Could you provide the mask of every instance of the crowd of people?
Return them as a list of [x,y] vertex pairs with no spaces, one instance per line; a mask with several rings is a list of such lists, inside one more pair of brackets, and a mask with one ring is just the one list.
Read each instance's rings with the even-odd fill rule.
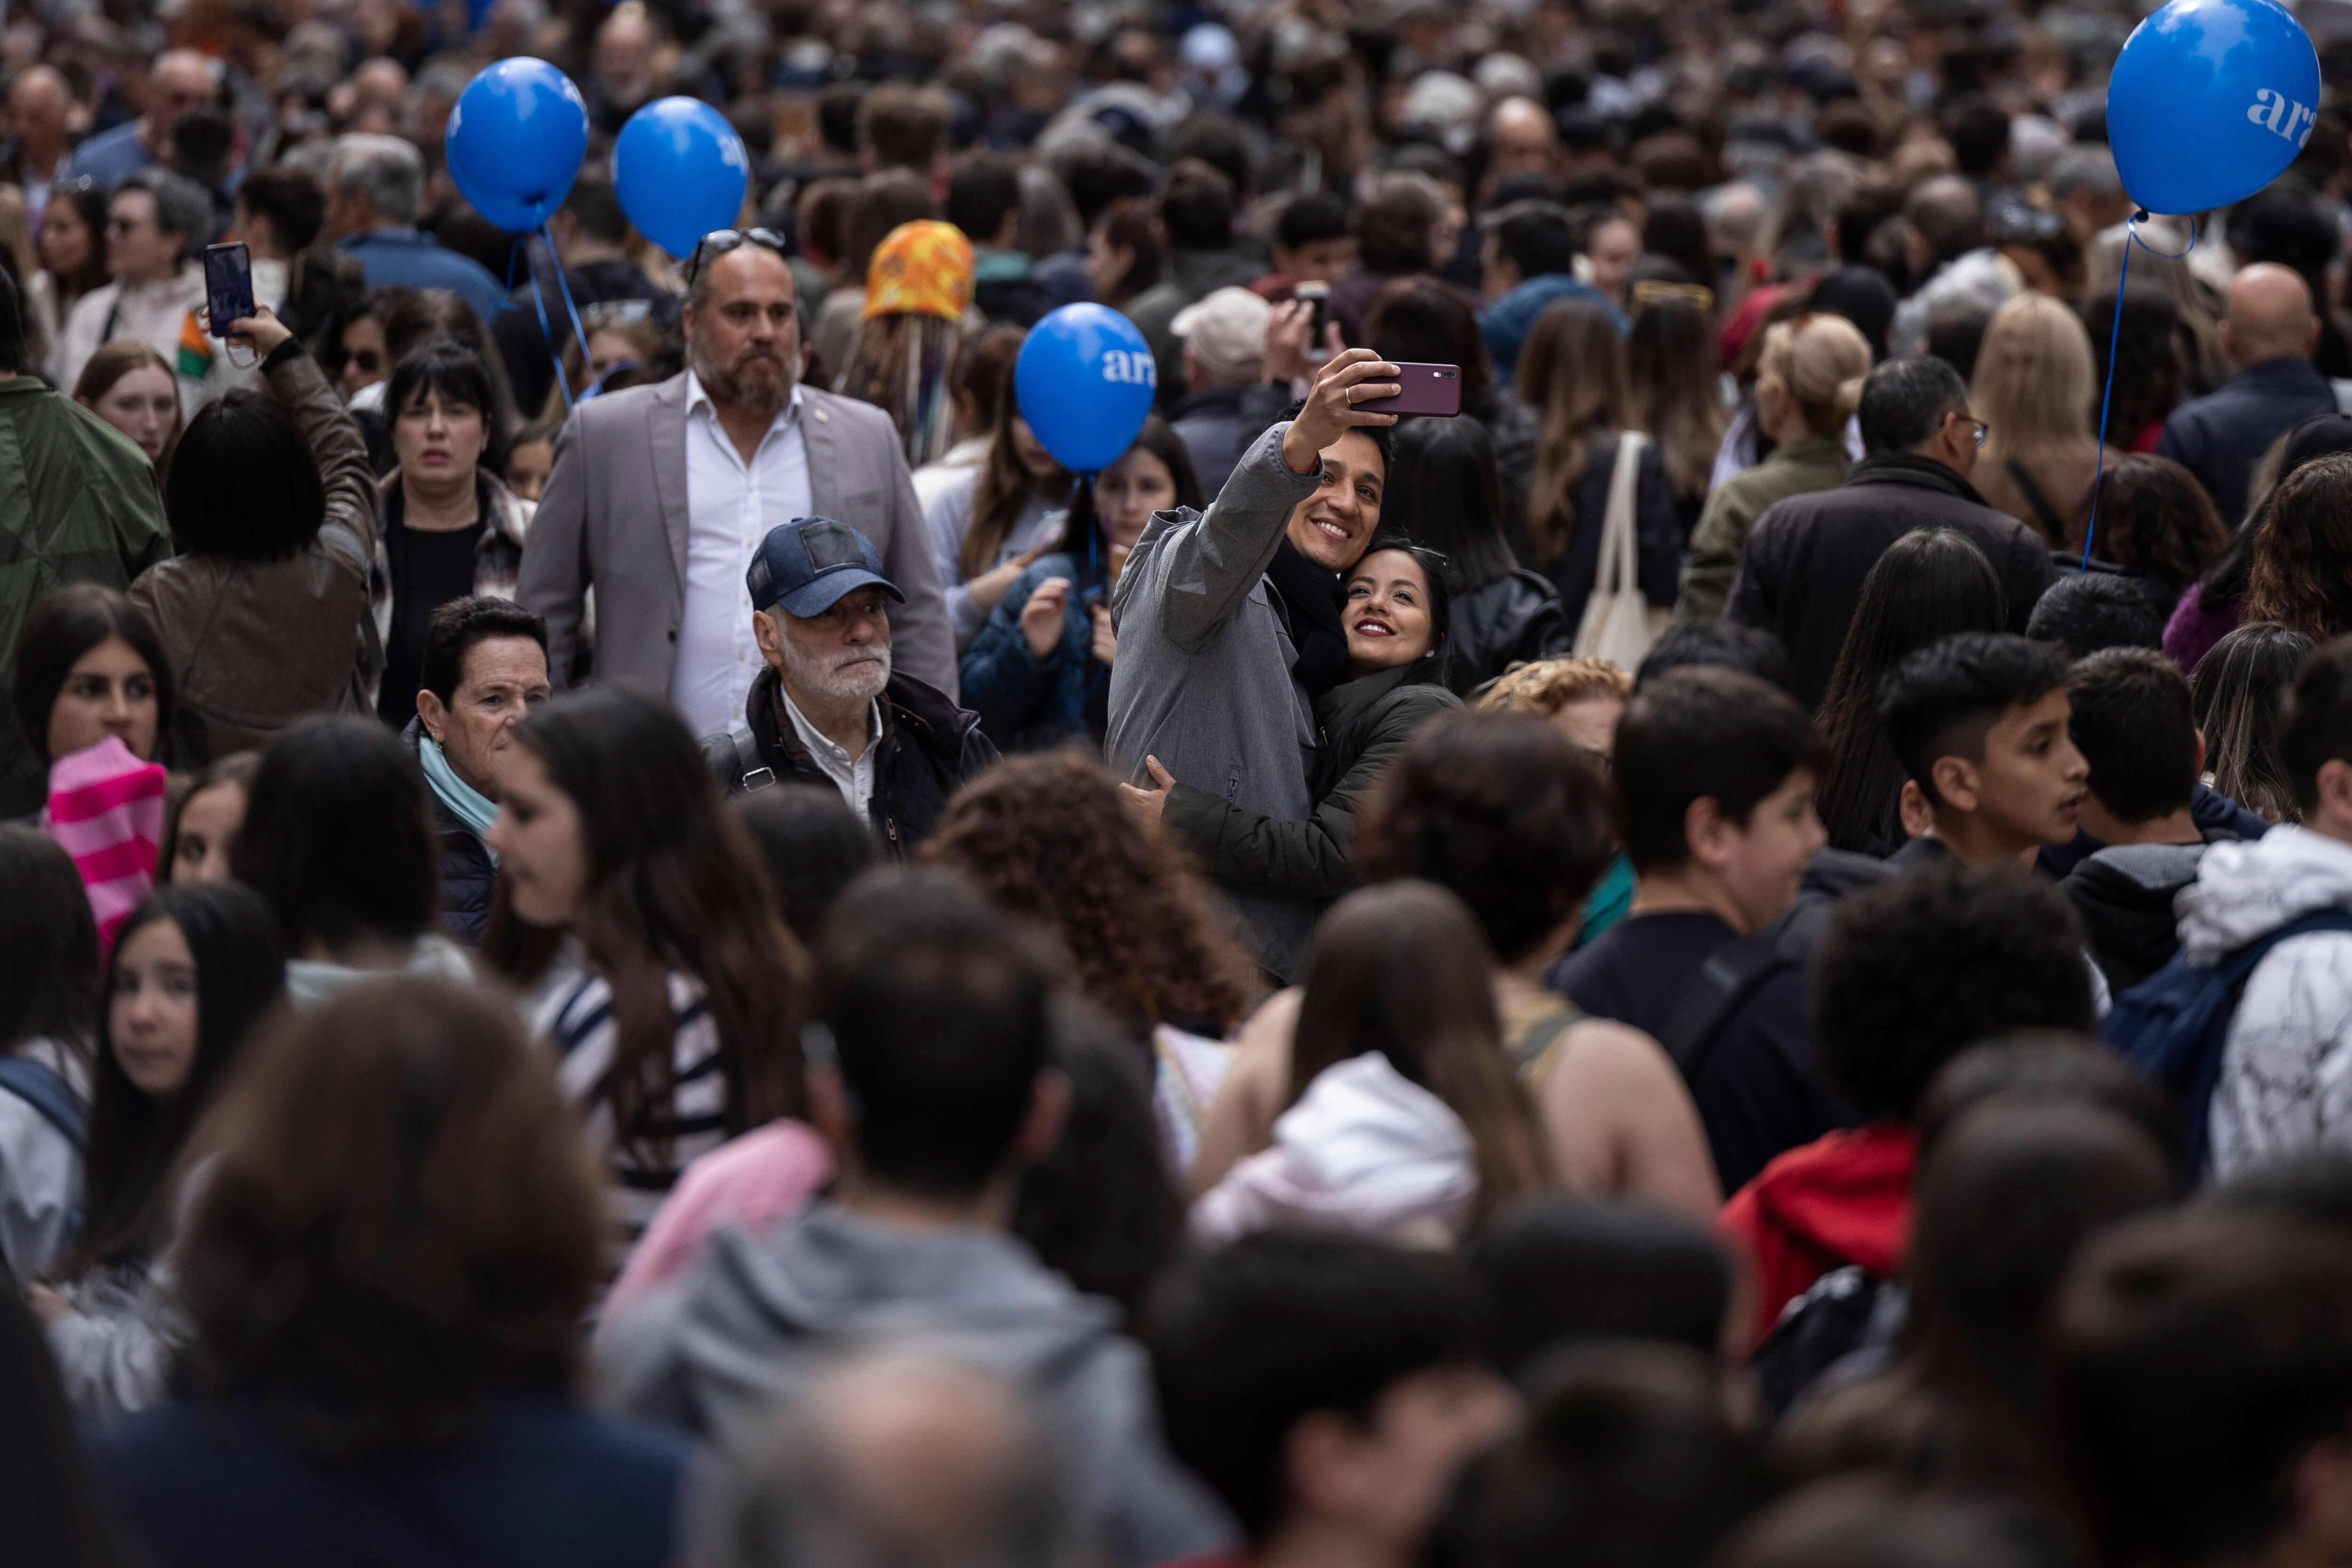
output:
[[[688,0],[143,6],[19,6],[0,31],[0,1554],[54,1565],[395,1563],[1104,1568],[2219,1568],[2335,1562],[2352,1537],[2352,121],[2331,96],[2288,174],[2222,213],[2138,214],[2105,142],[2104,79],[2137,10],[2105,5],[1616,7],[1570,0],[752,5]],[[475,71],[518,52],[558,61],[583,89],[590,153],[543,233],[501,232],[457,195],[443,132]],[[1115,461],[1078,474],[1026,418],[1015,365],[1040,320],[1088,300],[1124,312],[1149,345],[1155,407]],[[751,163],[738,219],[672,257],[633,227],[610,167],[628,116],[668,93],[721,106]],[[1401,416],[1379,405],[1423,365],[1449,367],[1461,415]],[[214,320],[204,254],[244,246],[253,312]],[[2352,41],[2309,10],[2331,79]]]

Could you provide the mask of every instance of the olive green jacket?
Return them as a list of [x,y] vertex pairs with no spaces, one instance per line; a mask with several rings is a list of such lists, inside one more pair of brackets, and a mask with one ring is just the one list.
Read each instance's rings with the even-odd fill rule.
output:
[[[121,590],[150,566],[171,556],[172,547],[153,469],[140,447],[91,412],[30,375],[0,376],[0,690],[14,690],[15,651],[26,617],[39,598],[63,584],[93,582]],[[47,769],[16,720],[13,704],[0,704],[0,820],[28,815],[45,803]]]
[[1788,497],[1834,489],[1844,481],[1853,463],[1840,437],[1810,437],[1778,447],[1762,463],[1727,480],[1710,495],[1691,539],[1688,561],[1683,571],[1674,618],[1684,621],[1720,616],[1727,600],[1742,547],[1758,520],[1773,505]]

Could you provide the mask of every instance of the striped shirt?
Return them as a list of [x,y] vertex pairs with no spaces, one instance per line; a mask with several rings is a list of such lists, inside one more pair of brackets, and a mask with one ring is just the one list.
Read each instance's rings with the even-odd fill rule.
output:
[[701,984],[688,976],[672,972],[667,985],[676,1021],[673,1049],[676,1087],[667,1115],[649,1106],[634,1130],[639,1142],[657,1142],[667,1134],[667,1159],[657,1162],[658,1148],[641,1152],[615,1134],[611,1102],[611,1075],[617,1029],[612,991],[603,976],[592,973],[553,994],[535,1021],[535,1030],[558,1052],[558,1079],[568,1100],[583,1110],[588,1137],[611,1174],[610,1210],[622,1234],[623,1249],[634,1246],[688,1163],[724,1142],[725,1080],[721,1068],[719,1037]]

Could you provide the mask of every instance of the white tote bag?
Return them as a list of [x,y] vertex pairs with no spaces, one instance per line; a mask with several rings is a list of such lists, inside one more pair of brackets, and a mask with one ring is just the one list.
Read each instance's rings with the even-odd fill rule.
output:
[[1620,434],[1602,522],[1595,585],[1584,606],[1572,648],[1575,658],[1603,659],[1630,673],[1636,668],[1666,625],[1672,611],[1650,605],[1639,586],[1636,507],[1640,458],[1647,443],[1643,436],[1628,431]]

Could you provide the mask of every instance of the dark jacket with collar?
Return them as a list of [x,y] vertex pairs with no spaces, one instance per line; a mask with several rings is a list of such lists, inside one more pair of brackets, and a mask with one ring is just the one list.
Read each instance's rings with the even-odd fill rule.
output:
[[[478,943],[489,911],[496,878],[496,866],[483,839],[443,802],[427,780],[426,794],[435,826],[441,839],[441,898],[443,931],[453,939],[470,947]],[[422,720],[412,716],[400,736],[413,759],[419,758]]]
[[[981,732],[978,715],[959,708],[940,691],[904,673],[893,673],[882,695],[882,732],[877,741],[869,825],[887,854],[902,858],[930,836],[955,790],[999,760],[996,747]],[[756,676],[746,701],[747,727],[701,740],[704,755],[719,783],[730,796],[786,780],[837,790],[837,786],[805,752],[782,709],[779,676],[772,667]]]
[[1225,885],[1328,901],[1353,887],[1352,846],[1354,821],[1380,777],[1412,734],[1429,721],[1461,705],[1454,694],[1430,678],[1434,671],[1419,663],[1343,682],[1317,700],[1314,710],[1325,743],[1318,758],[1315,809],[1304,821],[1279,820],[1250,811],[1214,793],[1181,783],[1170,788],[1162,826],[1192,853],[1209,877]]
[[2302,420],[2337,410],[2332,385],[2309,360],[2282,357],[2251,365],[2227,384],[2175,410],[2167,419],[2156,455],[2179,460],[2205,486],[2222,519],[2233,528],[2245,517],[2252,470],[2272,441]]
[[1819,707],[1870,570],[1892,543],[1916,530],[1950,527],[1963,533],[1985,553],[2003,585],[2011,630],[2022,635],[2034,605],[2055,578],[2043,539],[2025,524],[1988,506],[1964,478],[1939,461],[1908,453],[1880,453],[1865,458],[1839,488],[1780,500],[1764,513],[1745,543],[1726,610],[1726,619],[1775,632],[1789,650],[1789,689],[1809,710]]

